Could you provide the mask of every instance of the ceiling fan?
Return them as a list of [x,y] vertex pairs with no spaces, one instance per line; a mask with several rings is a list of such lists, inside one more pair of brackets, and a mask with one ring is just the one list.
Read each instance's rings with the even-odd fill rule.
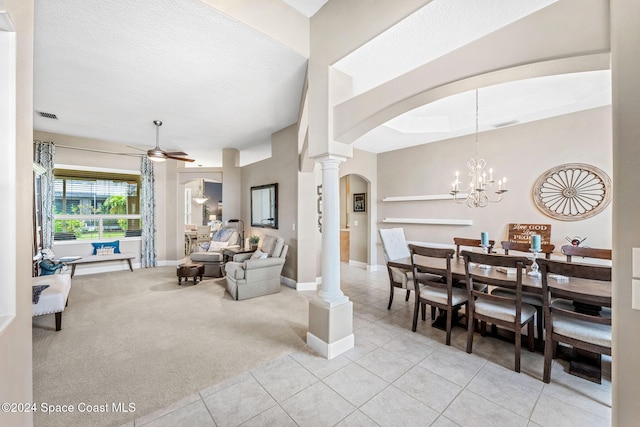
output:
[[162,124],[162,121],[154,120],[154,124],[156,127],[156,143],[155,148],[151,149],[147,151],[147,157],[151,160],[155,162],[162,162],[168,159],[172,159],[189,162],[193,162],[196,160],[188,158],[181,156],[186,156],[189,154],[182,152],[168,152],[160,149],[159,144],[159,129]]

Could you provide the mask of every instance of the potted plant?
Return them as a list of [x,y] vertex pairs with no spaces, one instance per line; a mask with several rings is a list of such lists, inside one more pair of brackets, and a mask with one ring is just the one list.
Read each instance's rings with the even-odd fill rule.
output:
[[249,241],[251,250],[256,250],[258,246],[259,240],[260,242],[260,237],[257,235],[253,235],[249,237]]

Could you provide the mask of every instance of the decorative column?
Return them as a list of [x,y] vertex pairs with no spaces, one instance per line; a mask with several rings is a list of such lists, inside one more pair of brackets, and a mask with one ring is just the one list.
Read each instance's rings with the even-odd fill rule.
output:
[[317,296],[310,301],[309,310],[309,331],[307,335],[307,344],[314,350],[325,357],[331,359],[354,347],[353,322],[353,305],[340,289],[340,242],[339,235],[340,231],[339,216],[340,209],[339,194],[339,164],[345,158],[334,156],[328,156],[318,159],[322,166],[323,207],[322,212],[322,284]]

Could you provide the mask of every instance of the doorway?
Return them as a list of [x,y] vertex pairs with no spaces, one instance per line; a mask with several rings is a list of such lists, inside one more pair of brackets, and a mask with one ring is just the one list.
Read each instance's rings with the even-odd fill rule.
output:
[[370,216],[369,184],[367,180],[360,175],[354,174],[348,174],[340,178],[340,256],[341,262],[347,262],[354,265],[361,266],[366,266],[368,257],[368,235]]

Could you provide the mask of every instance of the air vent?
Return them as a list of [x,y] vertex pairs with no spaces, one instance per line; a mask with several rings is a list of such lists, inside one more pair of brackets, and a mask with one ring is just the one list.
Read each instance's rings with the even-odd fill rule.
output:
[[519,123],[519,120],[514,120],[511,120],[499,123],[492,125],[496,128],[498,128],[515,124]]
[[39,111],[37,113],[42,117],[46,118],[51,119],[57,120],[58,119],[56,115],[57,114],[43,112]]

